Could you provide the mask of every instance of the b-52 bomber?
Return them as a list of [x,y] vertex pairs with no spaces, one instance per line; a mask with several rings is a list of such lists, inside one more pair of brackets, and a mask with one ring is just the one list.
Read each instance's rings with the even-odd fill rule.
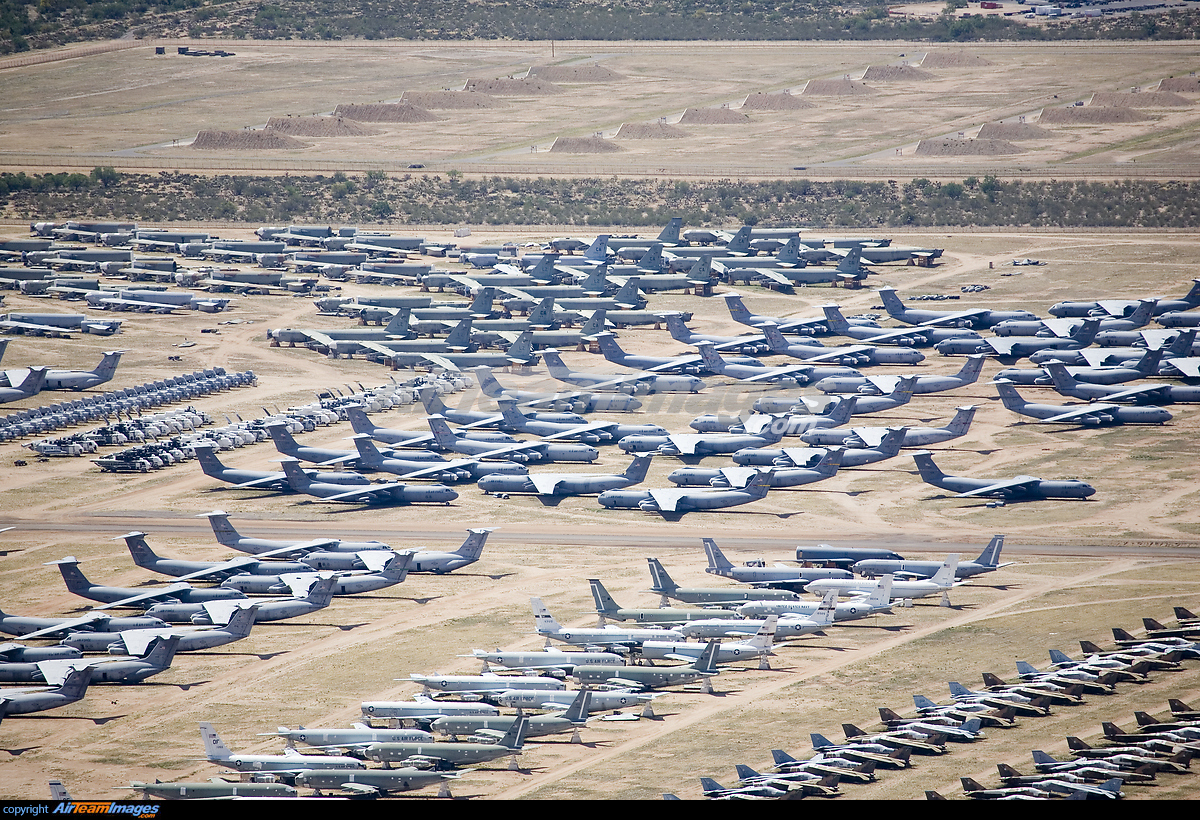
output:
[[1073,479],[1061,480],[1045,480],[1023,475],[1007,479],[982,479],[947,475],[935,464],[929,451],[919,451],[913,455],[922,479],[926,483],[957,494],[957,497],[994,496],[1012,501],[1058,498],[1074,498],[1085,499],[1095,494],[1095,488],[1085,482]]

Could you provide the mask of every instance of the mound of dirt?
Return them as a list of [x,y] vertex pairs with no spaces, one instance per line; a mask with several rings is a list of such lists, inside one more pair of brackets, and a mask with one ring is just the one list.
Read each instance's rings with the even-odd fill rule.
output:
[[508,103],[497,99],[489,94],[466,91],[444,91],[422,92],[405,91],[401,100],[411,105],[429,109],[460,110],[502,108],[509,107]]
[[862,82],[843,79],[835,80],[809,80],[801,94],[808,95],[833,96],[850,96],[876,93],[875,89]]
[[723,108],[687,108],[684,113],[679,124],[743,124],[749,122],[748,115],[731,109]]
[[927,53],[919,66],[924,69],[975,67],[990,66],[992,62],[984,58],[959,51],[936,51]]
[[687,131],[662,122],[654,123],[623,123],[614,138],[619,139],[677,139],[689,136]]
[[550,150],[553,152],[583,154],[590,153],[607,153],[620,152],[626,150],[610,141],[597,137],[560,137],[555,140]]
[[1133,122],[1148,119],[1147,115],[1129,107],[1103,106],[1071,106],[1063,108],[1044,108],[1038,123],[1049,124],[1093,124]]
[[368,128],[357,122],[338,117],[322,116],[308,116],[306,117],[273,117],[269,119],[266,128],[283,134],[298,136],[321,137],[355,136],[366,136],[378,134],[376,130]]
[[900,81],[920,81],[933,79],[934,75],[910,65],[889,65],[887,66],[869,66],[862,77],[863,81],[879,81],[883,82]]
[[309,144],[273,130],[252,130],[230,131],[204,130],[199,132],[191,147],[202,150],[273,150],[307,148]]
[[1156,92],[1098,92],[1094,93],[1089,105],[1094,106],[1112,106],[1134,108],[1159,108],[1188,106],[1192,104],[1190,100],[1171,92],[1160,91]]
[[393,123],[413,123],[442,121],[441,118],[424,108],[406,103],[380,103],[378,104],[340,104],[335,108],[334,116],[362,122]]
[[939,156],[943,157],[960,156],[996,156],[1023,153],[1025,149],[1004,140],[992,139],[973,139],[938,138],[920,140],[914,153],[919,156]]
[[598,65],[583,65],[579,66],[531,66],[528,76],[535,76],[548,82],[561,83],[609,82],[623,80],[625,76]]
[[985,123],[980,130],[977,139],[1014,140],[1051,139],[1057,136],[1053,131],[1028,123]]
[[1160,82],[1159,91],[1164,92],[1195,93],[1200,93],[1200,77],[1189,76],[1187,77],[1179,77],[1165,78]]
[[487,80],[467,80],[465,90],[469,92],[479,92],[500,96],[539,96],[563,93],[563,89],[547,81],[537,78],[521,79],[500,78]]
[[803,100],[798,97],[788,93],[755,93],[747,96],[742,108],[748,110],[792,110],[814,108],[813,104]]

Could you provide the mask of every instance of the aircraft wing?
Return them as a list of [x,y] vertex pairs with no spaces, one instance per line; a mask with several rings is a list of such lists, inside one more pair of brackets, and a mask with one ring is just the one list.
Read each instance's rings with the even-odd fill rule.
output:
[[1069,422],[1074,420],[1110,410],[1117,409],[1117,405],[1105,403],[1084,405],[1061,414],[1040,420],[1040,423],[1050,423]]
[[1173,341],[1177,334],[1177,331],[1164,329],[1143,329],[1138,332],[1146,342],[1148,350],[1158,349]]
[[405,486],[399,482],[373,485],[361,485],[346,492],[326,497],[320,500],[331,501],[336,501],[360,499],[372,500],[377,496],[389,492],[394,488]]
[[1112,354],[1109,348],[1098,347],[1100,348],[1086,348],[1077,352],[1093,367],[1103,367],[1106,360],[1111,357]]
[[117,607],[126,607],[146,601],[153,601],[169,597],[177,592],[191,588],[188,583],[174,583],[169,586],[137,595],[114,602],[107,603],[93,608],[94,612]]
[[768,380],[772,380],[784,376],[811,369],[811,365],[800,364],[784,367],[771,369],[771,370],[740,380],[747,382],[754,382]]
[[497,288],[497,290],[510,296],[521,299],[530,300],[536,302],[540,301],[525,291],[515,286],[505,286]]
[[280,579],[289,589],[294,597],[299,598],[303,598],[307,596],[313,584],[320,580],[320,573],[316,572],[310,573],[293,573],[281,575]]
[[66,678],[73,670],[86,668],[102,661],[95,659],[78,658],[42,661],[36,664],[47,685],[53,687],[62,686]]
[[357,782],[346,782],[339,785],[338,789],[361,795],[375,795],[379,794],[379,789],[373,786]]
[[606,683],[610,685],[617,686],[635,691],[642,691],[646,686],[641,682],[624,679],[617,677],[607,679]]
[[244,601],[234,600],[219,600],[203,603],[202,607],[214,625],[227,625],[234,613],[241,608]]
[[0,321],[0,329],[10,330],[28,330],[46,334],[52,336],[64,338],[71,338],[71,332],[65,328],[22,322],[8,320]]
[[821,362],[829,360],[834,360],[846,355],[851,355],[872,350],[875,348],[870,345],[849,345],[830,349],[828,352],[813,356],[804,358],[804,362]]
[[258,563],[259,557],[251,557],[235,558],[213,567],[207,569],[196,571],[176,578],[176,582],[182,582],[198,578],[205,578],[210,576],[237,570],[244,567]]
[[167,629],[163,630],[147,629],[128,630],[121,633],[121,639],[129,655],[140,656],[144,655],[152,642],[156,639],[162,637],[168,637],[174,634],[180,634],[177,630]]
[[868,381],[884,394],[889,394],[895,390],[900,380],[900,377],[892,376],[867,376]]
[[962,319],[972,318],[986,313],[988,309],[982,308],[978,308],[954,313],[941,317],[918,323],[916,327],[935,327],[943,325],[947,323],[952,323]]
[[180,309],[182,306],[173,304],[134,300],[113,297],[100,300],[100,305],[142,307],[151,308],[161,312],[174,313],[176,309]]
[[282,548],[255,554],[252,558],[265,559],[294,554],[298,552],[303,553],[328,547],[335,547],[341,540],[333,538],[331,539],[316,539],[306,542],[302,542]]
[[544,495],[553,495],[557,487],[567,475],[561,474],[547,474],[537,475],[532,473],[527,476],[533,483],[538,493]]
[[24,639],[30,639],[39,638],[64,632],[69,632],[77,627],[86,625],[106,617],[98,613],[92,613],[74,619],[66,620],[59,624],[54,626],[48,627],[18,636]]
[[1132,304],[1135,308],[1138,303],[1127,300],[1099,300],[1095,303],[1109,315],[1116,318],[1122,318],[1126,310]]
[[315,330],[308,330],[306,333],[310,340],[321,344],[332,349],[336,349],[337,345],[336,341],[325,334]]
[[676,512],[677,510],[679,501],[690,494],[694,494],[697,491],[678,488],[665,488],[661,489],[652,489],[648,490],[652,498],[662,512]]
[[584,425],[580,425],[574,429],[562,431],[543,437],[542,441],[555,441],[574,438],[580,435],[594,431],[601,430],[605,430],[613,427],[618,423],[614,422],[596,422]]
[[1108,401],[1120,401],[1127,398],[1149,395],[1162,392],[1170,385],[1162,384],[1142,384],[1111,394],[1104,398]]
[[460,368],[450,360],[440,355],[433,353],[422,353],[421,356],[428,361],[452,372],[460,372]]
[[673,434],[668,437],[672,445],[679,449],[680,453],[684,455],[694,455],[699,442],[705,439],[710,438],[712,434]]
[[868,448],[874,448],[878,446],[887,435],[887,428],[875,427],[865,427],[863,428],[852,428],[852,432],[860,438],[866,444]]
[[1027,488],[1039,482],[1038,478],[1023,475],[984,487],[958,494],[957,497],[973,497],[1011,490],[1019,490]]
[[398,553],[391,550],[365,550],[357,553],[358,560],[361,560],[367,569],[372,572],[380,572],[393,560]]
[[646,372],[657,373],[668,371],[684,366],[692,364],[701,364],[702,358],[698,355],[693,356],[683,356],[661,364],[646,368]]
[[1193,378],[1200,378],[1200,357],[1186,357],[1184,358],[1173,358],[1166,360],[1172,365],[1182,372],[1185,376]]
[[721,475],[729,482],[730,487],[735,488],[739,488],[743,487],[758,473],[758,469],[753,467],[727,467],[720,470]]
[[280,472],[270,474],[254,480],[234,485],[233,488],[254,488],[282,480],[287,478],[285,473]]
[[737,268],[738,271],[752,270],[755,275],[769,280],[786,288],[794,288],[796,283],[787,277],[773,270],[765,268]]

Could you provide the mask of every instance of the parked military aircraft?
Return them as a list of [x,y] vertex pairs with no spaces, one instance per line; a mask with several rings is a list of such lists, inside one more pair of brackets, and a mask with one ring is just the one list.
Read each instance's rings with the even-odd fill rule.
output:
[[218,543],[230,549],[251,554],[280,551],[281,556],[290,550],[299,553],[317,549],[337,549],[343,551],[383,550],[388,549],[388,545],[378,541],[355,542],[333,538],[320,538],[305,540],[274,540],[242,536],[230,522],[227,513],[220,509],[196,516],[207,518]]
[[1134,404],[1191,403],[1200,402],[1200,386],[1157,383],[1143,383],[1132,385],[1103,385],[1080,382],[1074,378],[1062,363],[1051,361],[1044,364],[1044,368],[1050,375],[1056,391],[1060,394],[1089,401],[1099,400]]
[[441,785],[445,790],[449,781],[458,778],[457,773],[422,770],[411,766],[398,769],[370,769],[346,771],[313,769],[302,771],[296,775],[295,782],[298,787],[313,788],[318,796],[324,791],[343,791],[358,796],[387,796],[392,793],[417,790],[433,785]]
[[1027,500],[1057,498],[1086,498],[1094,494],[1095,490],[1091,485],[1079,480],[1045,480],[1023,475],[1007,479],[981,479],[946,475],[936,466],[929,451],[921,451],[913,454],[923,482],[956,493],[958,497],[994,496],[1009,500]]
[[[255,601],[258,607],[254,619],[256,623],[299,617],[329,606],[337,579],[336,574],[327,574],[308,587],[307,597],[268,598]],[[199,625],[228,624],[238,609],[242,608],[244,601],[219,600],[199,604],[177,603],[164,603],[153,605],[146,613],[172,623],[188,623]]]
[[605,685],[626,687],[637,690],[684,685],[700,681],[705,691],[712,692],[710,678],[719,673],[715,659],[719,645],[719,641],[710,641],[697,659],[683,666],[663,667],[631,666],[619,667],[580,665],[573,668],[572,677],[582,685]]
[[[775,467],[767,473],[767,484],[773,488],[801,486],[825,480],[836,475],[841,465],[843,449],[832,449],[827,451],[813,469],[801,468]],[[696,467],[684,467],[671,472],[667,479],[680,486],[699,486],[728,487],[743,486],[758,470],[753,467],[729,467],[717,469],[708,469]]]
[[976,331],[968,329],[930,326],[888,330],[880,327],[874,322],[869,324],[862,320],[847,320],[841,313],[838,304],[822,305],[826,324],[832,333],[848,337],[864,343],[907,346],[915,346],[936,344],[946,340],[963,338],[976,339],[982,338]]
[[1162,424],[1170,420],[1173,414],[1157,406],[1126,406],[1104,402],[1081,405],[1051,405],[1026,402],[1010,381],[999,379],[995,383],[1001,400],[1006,408],[1018,414],[1038,419],[1045,423],[1076,423],[1088,426],[1131,423]]
[[678,586],[656,558],[647,558],[652,579],[651,591],[661,595],[661,605],[665,606],[668,598],[691,604],[724,604],[757,601],[798,601],[799,597],[795,593],[785,590],[774,589],[702,588],[687,588]]
[[495,743],[445,742],[376,743],[367,747],[362,753],[368,759],[384,763],[389,766],[396,764],[425,767],[451,767],[483,763],[503,757],[520,755],[523,745],[530,718],[523,717],[514,722],[509,730]]
[[[491,652],[474,649],[471,655],[462,657],[470,657],[480,660],[483,664],[485,674],[492,665],[507,671],[536,672],[556,677],[561,677],[568,673],[575,665],[584,663],[620,666],[625,665],[625,657],[609,652],[570,652],[555,650],[548,648],[535,652],[506,652],[498,650]],[[546,688],[537,691],[548,692]]]
[[481,390],[491,398],[511,398],[528,406],[541,406],[570,408],[580,413],[599,411],[632,411],[641,407],[642,403],[632,396],[619,393],[604,393],[592,394],[587,392],[545,393],[505,389],[495,378],[490,368],[477,366],[474,370]]
[[694,376],[678,375],[666,375],[649,372],[638,372],[630,374],[606,374],[572,371],[561,359],[556,349],[546,349],[542,354],[552,377],[560,381],[584,387],[594,391],[605,391],[643,394],[662,392],[677,392],[694,393],[706,387],[704,382]]
[[598,501],[601,506],[608,508],[638,508],[647,512],[657,512],[661,514],[685,513],[691,511],[725,508],[750,503],[764,498],[769,490],[768,471],[756,473],[745,486],[740,488],[691,490],[681,488],[640,490],[610,490],[600,494]]
[[661,628],[625,628],[609,625],[602,628],[565,629],[556,621],[540,598],[530,598],[535,620],[535,627],[538,634],[571,645],[585,647],[589,646],[620,647],[628,649],[639,645],[646,640],[680,640],[684,637],[678,630]]
[[974,328],[989,328],[1003,321],[1018,320],[1033,320],[1038,317],[1026,310],[1003,311],[980,308],[957,311],[945,311],[909,308],[905,306],[898,296],[895,289],[890,287],[884,287],[877,290],[889,315],[896,320],[912,325],[947,325]]
[[259,799],[296,797],[298,793],[296,787],[280,782],[231,782],[218,778],[212,778],[208,781],[186,782],[163,782],[157,780],[153,783],[137,781],[131,782],[129,788],[135,791],[140,791],[145,799],[170,800]]
[[177,583],[156,589],[113,587],[94,584],[86,578],[79,568],[79,560],[72,556],[46,563],[58,567],[68,590],[78,596],[105,603],[101,608],[145,606],[156,601],[171,601],[193,604],[218,601],[244,600],[245,596],[233,590],[207,589],[195,588],[186,583]]
[[50,710],[71,704],[82,699],[86,692],[94,672],[93,667],[88,666],[82,669],[70,670],[59,685],[53,688],[39,691],[31,691],[24,689],[17,691],[0,689],[0,719],[10,716]]
[[777,564],[773,567],[766,567],[763,561],[750,562],[741,567],[733,565],[722,552],[713,539],[704,538],[703,542],[708,562],[706,569],[708,573],[730,578],[738,582],[789,589],[796,592],[810,582],[819,579],[847,579],[852,577],[851,573],[845,569],[791,566]]
[[[944,562],[934,561],[867,559],[855,563],[853,568],[856,573],[869,577],[892,574],[898,577],[930,578],[940,570]],[[961,579],[996,570],[1014,563],[999,564],[999,560],[1005,536],[997,533],[974,561],[959,561],[954,576]]]
[[178,637],[179,642],[175,652],[188,652],[217,647],[238,641],[249,635],[253,625],[257,604],[251,604],[236,611],[223,627],[182,627],[158,629],[138,629],[115,632],[70,632],[59,644],[90,652],[124,653],[138,656],[146,654],[152,641],[157,638]]
[[[891,376],[865,376],[860,374],[852,377],[826,377],[815,382],[814,387],[826,393],[856,393],[872,395],[879,395],[889,393],[895,389],[901,377]],[[986,357],[978,354],[969,357],[957,374],[951,376],[931,375],[917,375],[912,391],[913,395],[940,392],[970,385],[977,381]]]
[[350,486],[320,482],[309,478],[301,469],[296,459],[284,458],[281,463],[291,486],[295,492],[316,497],[326,501],[341,501],[355,503],[392,504],[433,503],[449,503],[458,497],[458,492],[444,485],[436,484],[421,486],[400,483],[372,484],[365,486]]
[[620,474],[532,473],[525,475],[488,475],[479,478],[478,487],[485,493],[531,493],[549,496],[583,495],[623,488],[639,484],[644,480],[652,459],[652,455],[637,455],[626,470]]
[[[893,580],[891,584],[891,600],[927,597],[941,593],[945,605],[945,593],[955,585],[955,573],[960,555],[950,553],[942,566],[927,580]],[[805,591],[819,595],[836,590],[841,597],[867,595],[877,590],[882,582],[857,579],[826,578],[812,581],[804,587]]]
[[8,387],[0,387],[0,404],[23,400],[32,397],[44,389],[49,369],[42,366],[22,369],[25,373],[19,375],[19,380],[11,378],[10,383],[15,381],[15,385]]
[[520,462],[535,461],[591,462],[599,457],[599,450],[587,444],[560,441],[570,436],[560,433],[539,440],[519,441],[514,439],[512,443],[486,442],[458,437],[440,416],[427,417],[437,447],[481,459],[508,460]]
[[[46,372],[43,390],[73,390],[78,391],[93,388],[112,379],[121,356],[126,350],[105,352],[101,361],[93,371],[75,370],[60,370],[50,369]],[[29,367],[0,371],[0,387],[12,387],[15,382],[18,386],[25,381]]]
[[719,609],[666,607],[648,608],[630,608],[622,607],[615,601],[599,579],[588,579],[597,613],[602,623],[607,619],[645,623],[681,624],[694,620],[726,616],[733,617],[733,612]]
[[[856,427],[849,430],[838,428],[810,430],[800,435],[801,441],[813,446],[844,446],[850,448],[862,448],[879,447],[895,428],[879,427]],[[977,408],[972,405],[956,408],[956,414],[944,428],[906,428],[900,440],[900,447],[926,446],[951,440],[963,436],[969,431]]]
[[785,355],[811,363],[824,362],[837,362],[848,367],[888,364],[917,364],[924,360],[925,356],[917,350],[909,348],[881,348],[870,345],[851,345],[834,347],[816,346],[809,344],[789,342],[774,324],[764,323],[760,327],[773,353]]
[[431,727],[434,731],[447,735],[499,736],[511,730],[514,725],[523,720],[527,721],[525,737],[537,737],[571,731],[577,731],[581,726],[585,726],[591,707],[592,690],[583,689],[574,693],[574,699],[565,710],[555,714],[526,717],[520,712],[515,716],[445,716],[432,721]]
[[360,456],[356,463],[361,470],[389,472],[408,479],[429,478],[443,484],[494,476],[523,477],[529,472],[523,464],[506,461],[488,462],[471,459],[448,461],[409,460],[401,457],[411,451],[393,451],[393,456],[385,456],[375,445],[370,435],[354,435],[353,440]]
[[[197,441],[191,445],[203,472],[212,478],[244,488],[257,487],[291,491],[291,487],[284,471],[269,471],[247,470],[227,467],[216,454],[217,448],[211,442]],[[311,478],[333,483],[369,484],[370,480],[358,473],[331,472],[312,469],[303,471]]]
[[200,731],[207,759],[215,764],[239,771],[249,772],[253,771],[270,772],[282,777],[293,776],[310,769],[365,769],[363,762],[353,757],[330,755],[304,755],[289,746],[282,755],[258,755],[236,754],[220,739],[211,723],[200,721]]

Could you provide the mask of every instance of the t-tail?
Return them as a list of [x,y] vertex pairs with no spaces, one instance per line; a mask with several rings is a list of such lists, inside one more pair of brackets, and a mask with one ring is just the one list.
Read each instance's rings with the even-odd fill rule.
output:
[[308,595],[302,600],[318,609],[327,607],[332,600],[334,591],[339,575],[334,573],[320,579],[309,588]]
[[147,545],[144,532],[131,532],[122,537],[136,565],[140,567],[154,571],[161,558]]
[[292,435],[286,424],[280,423],[266,425],[266,429],[271,436],[276,448],[280,453],[294,457],[299,450],[299,446]]
[[883,302],[886,312],[893,318],[902,320],[907,313],[907,309],[893,287],[884,287],[877,291]]
[[599,579],[589,579],[589,583],[594,600],[597,614],[610,617],[616,617],[617,613],[621,608],[608,592]]
[[995,534],[989,543],[974,562],[980,565],[995,568],[999,565],[999,559],[1004,543],[1005,535],[1001,534]]
[[669,332],[674,340],[686,344],[692,344],[692,339],[694,334],[687,326],[682,317],[678,314],[666,314],[666,320]]
[[239,640],[248,636],[255,622],[255,617],[260,605],[256,603],[246,607],[239,608],[230,618],[223,630],[235,636]]
[[634,457],[630,464],[623,473],[622,475],[629,483],[625,486],[631,486],[642,483],[646,476],[653,457],[652,455],[639,455]]
[[168,637],[156,638],[150,645],[147,652],[139,659],[161,670],[169,668],[172,662],[181,639],[179,635],[172,635]]
[[28,396],[32,396],[42,391],[44,388],[49,371],[48,367],[41,366],[29,368],[27,374],[20,384],[14,386]]
[[912,454],[922,480],[926,483],[943,488],[947,475],[933,462],[931,451],[923,450]]
[[[1080,387],[1080,383],[1070,373],[1065,364],[1058,360],[1052,360],[1042,363],[1042,367],[1050,376],[1055,390],[1063,395],[1073,395]],[[1007,387],[1007,393],[1011,396],[1016,396],[1016,400],[1021,402],[1021,406],[1024,406],[1024,401],[1007,380],[998,380],[996,384],[1002,400],[1009,409],[1013,409],[1008,405],[1009,399],[1005,398],[1005,389],[1001,387],[1002,381]]]
[[93,673],[93,666],[88,666],[83,668],[70,670],[64,678],[62,684],[54,692],[65,700],[76,701],[83,698],[91,681]]
[[468,536],[461,546],[453,553],[459,557],[473,562],[479,559],[484,548],[489,534],[497,528],[479,528],[468,530]]
[[732,319],[739,324],[749,325],[754,326],[755,317],[744,304],[741,295],[736,293],[730,293],[725,295],[725,302]]
[[1132,323],[1134,328],[1139,328],[1148,324],[1152,316],[1153,307],[1157,304],[1157,299],[1143,299],[1139,301],[1138,307],[1126,318]]
[[204,473],[211,477],[221,479],[227,468],[220,460],[216,454],[215,448],[210,442],[196,442],[192,447]]
[[445,418],[439,415],[435,415],[427,418],[427,422],[433,435],[435,443],[438,447],[445,449],[452,449],[458,445],[459,439],[451,429]]
[[840,467],[844,450],[840,447],[828,448],[826,453],[818,463],[815,468],[816,472],[829,477],[835,476]]
[[1190,329],[1181,332],[1174,341],[1167,345],[1165,349],[1164,358],[1168,358],[1190,357],[1192,348],[1194,346],[1197,330],[1195,329]]
[[217,541],[223,546],[236,549],[242,538],[230,521],[226,512],[219,510],[215,510],[196,517],[207,517]]
[[944,429],[956,436],[965,435],[969,430],[977,408],[974,406],[963,406],[956,409],[956,414]]
[[[474,369],[480,388],[485,395],[494,398],[503,394],[505,390],[496,379],[490,367],[480,365]],[[368,431],[359,431],[355,425],[356,432],[370,432]],[[353,416],[350,417],[353,425]]]
[[752,228],[748,225],[744,225],[734,234],[726,245],[725,248],[728,253],[739,254],[749,253]]
[[376,430],[381,429],[371,421],[368,415],[362,406],[358,405],[346,405],[344,409],[350,422],[356,434],[360,434],[373,435]]
[[769,322],[758,326],[763,333],[768,345],[772,351],[777,353],[784,352],[789,346],[789,344],[775,323]]
[[618,364],[623,364],[628,354],[620,346],[613,333],[601,333],[597,338],[601,353],[606,360]]
[[497,402],[499,406],[502,416],[505,425],[519,431],[525,427],[529,422],[528,418],[519,412],[515,402],[510,400],[501,399]]
[[1071,337],[1075,342],[1079,343],[1081,347],[1086,347],[1092,344],[1099,330],[1101,321],[1099,318],[1088,318],[1083,321],[1081,325],[1077,327]]
[[857,395],[841,399],[837,404],[826,416],[834,422],[833,426],[840,426],[849,422],[856,408],[857,400]]
[[729,575],[734,566],[724,555],[713,539],[708,538],[704,538],[703,542],[708,562],[707,572],[720,575]]
[[230,748],[222,741],[211,724],[206,722],[200,722],[199,727],[207,759],[214,762],[229,760],[235,755]]
[[436,390],[430,386],[424,386],[418,391],[418,395],[426,412],[431,415],[444,415],[447,408],[438,395]]
[[121,357],[125,351],[112,351],[105,352],[100,363],[92,372],[102,383],[110,381],[113,377]]
[[974,354],[969,356],[960,371],[954,376],[962,382],[959,386],[966,386],[975,383],[978,379],[983,367],[983,365],[987,357],[982,354]]
[[707,369],[717,374],[723,374],[726,369],[726,362],[716,351],[711,342],[700,342],[697,346],[702,362]]
[[1166,351],[1161,348],[1153,350],[1148,350],[1139,361],[1135,368],[1142,376],[1152,376],[1157,375],[1160,363],[1163,356]]
[[563,362],[559,353],[556,349],[548,348],[542,351],[542,357],[552,377],[561,380],[571,380],[574,376],[573,371]]
[[540,634],[552,634],[561,632],[562,627],[552,615],[540,597],[531,597],[530,601],[535,621],[535,629]]
[[96,585],[87,579],[79,568],[79,560],[73,556],[68,557],[47,563],[57,565],[67,588],[71,593],[87,597],[88,592]]
[[300,466],[300,462],[296,459],[292,458],[283,458],[280,463],[289,484],[294,491],[298,493],[303,493],[311,486],[312,481]]

